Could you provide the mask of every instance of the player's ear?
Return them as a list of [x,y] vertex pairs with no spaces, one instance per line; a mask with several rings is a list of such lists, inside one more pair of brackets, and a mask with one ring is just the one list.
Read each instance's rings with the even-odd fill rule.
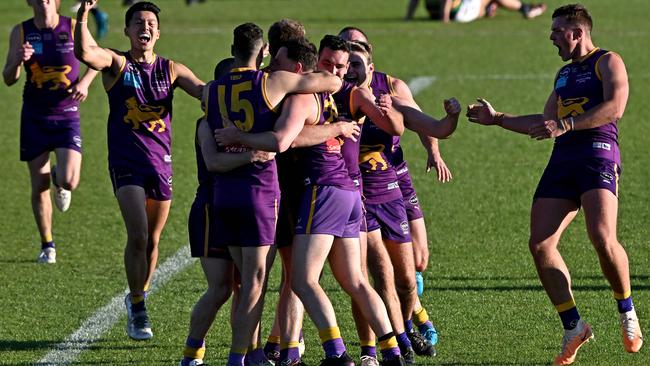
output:
[[584,34],[584,32],[582,28],[580,27],[576,27],[573,32],[574,39],[576,39],[577,40],[582,38]]
[[372,72],[374,72],[374,63],[370,63],[369,66],[369,70]]
[[303,64],[301,62],[297,62],[294,67],[294,72],[298,74],[302,74],[304,70]]

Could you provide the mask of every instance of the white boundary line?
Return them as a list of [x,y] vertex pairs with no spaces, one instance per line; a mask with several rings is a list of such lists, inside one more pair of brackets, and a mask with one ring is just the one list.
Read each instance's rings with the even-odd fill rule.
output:
[[[35,365],[43,366],[48,365],[68,365],[74,362],[80,354],[84,351],[94,342],[100,339],[103,334],[110,330],[125,312],[124,303],[124,297],[128,292],[128,288],[124,292],[116,296],[106,305],[98,310],[92,315],[81,325],[79,329],[69,336],[62,342],[54,346],[52,350],[46,354],[43,358],[36,362]],[[151,285],[150,292],[152,293],[161,287],[170,279],[175,275],[183,270],[195,261],[191,257],[189,245],[184,245],[173,255],[157,268]]]

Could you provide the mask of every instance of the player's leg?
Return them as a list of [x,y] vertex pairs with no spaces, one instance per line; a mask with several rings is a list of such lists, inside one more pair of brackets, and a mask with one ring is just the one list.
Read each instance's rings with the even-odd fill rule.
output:
[[[228,363],[234,365],[241,365],[250,345],[256,345],[255,331],[261,318],[264,300],[264,291],[269,270],[273,261],[275,252],[274,247],[267,245],[259,245],[261,246],[241,247],[229,246],[229,250],[235,264],[240,273],[241,285],[239,302],[234,312],[232,324],[232,337],[231,348]],[[259,352],[263,358],[263,351],[260,347]]]
[[276,317],[279,324],[280,336],[280,361],[285,362],[294,362],[299,361],[301,357],[300,350],[300,340],[301,336],[302,322],[304,315],[304,308],[302,303],[298,297],[291,288],[291,283],[293,275],[292,264],[292,250],[291,246],[284,246],[279,250],[282,263],[283,279]]
[[124,253],[125,270],[130,292],[125,299],[125,304],[127,308],[127,332],[131,338],[139,340],[148,339],[153,336],[146,311],[145,300],[145,285],[148,273],[148,258],[147,254],[148,234],[148,226],[145,189],[138,185],[125,185],[117,188],[116,195],[127,233],[127,241]]
[[184,358],[181,362],[181,366],[189,366],[192,361],[197,359],[203,360],[205,352],[205,338],[220,308],[228,299],[232,293],[233,269],[233,264],[231,260],[220,258],[201,257],[200,260],[203,271],[208,284],[207,290],[197,302],[191,312],[189,330],[184,352]]
[[56,262],[56,257],[55,246],[52,235],[52,205],[50,197],[50,165],[49,152],[45,152],[30,160],[27,163],[30,175],[31,195],[31,204],[34,217],[39,233],[41,240],[41,251],[38,257],[38,262],[51,264]]
[[357,238],[336,238],[328,258],[333,275],[343,289],[361,308],[366,310],[364,314],[373,331],[378,337],[383,360],[387,361],[400,359],[401,354],[385,306],[380,297],[364,277],[360,268],[360,253],[359,242]]
[[56,178],[56,182],[52,182],[57,186],[70,191],[75,190],[79,184],[80,178],[82,155],[79,151],[67,148],[56,148],[55,151],[57,163],[55,167],[57,171],[52,174]]
[[628,258],[624,247],[617,241],[617,221],[618,199],[611,191],[604,189],[593,189],[584,193],[581,197],[588,235],[598,255],[601,268],[614,293],[620,314],[624,346],[627,352],[638,352],[643,344],[643,340],[637,316],[632,302]]
[[[361,366],[373,366],[378,365],[376,353],[376,348],[375,335],[371,328],[361,307],[352,299],[351,304],[353,317],[359,339],[361,350]],[[360,268],[365,280],[369,282],[368,271],[367,236],[367,234],[362,227],[362,231],[359,233],[360,249]]]
[[147,261],[147,275],[144,290],[147,291],[155,271],[158,259],[158,250],[160,238],[168,217],[171,205],[171,200],[162,200],[146,199],[146,208],[148,228]]

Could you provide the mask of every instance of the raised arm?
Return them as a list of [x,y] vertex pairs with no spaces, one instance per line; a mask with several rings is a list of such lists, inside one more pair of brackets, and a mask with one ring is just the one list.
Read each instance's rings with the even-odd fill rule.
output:
[[201,99],[203,91],[205,84],[202,80],[198,79],[190,69],[184,65],[179,63],[173,63],[173,73],[175,76],[175,80],[172,82],[176,82],[180,88],[190,95],[198,99]]
[[247,152],[235,153],[230,153],[218,152],[217,145],[207,122],[205,119],[200,122],[197,136],[201,147],[202,155],[207,167],[208,171],[215,173],[224,173],[235,169],[250,163],[257,162],[264,162],[274,158],[275,153],[252,150]]
[[21,68],[24,62],[30,59],[34,52],[33,48],[29,42],[22,43],[21,32],[21,25],[17,24],[12,30],[10,34],[9,45],[6,61],[3,71],[3,78],[6,85],[10,86],[17,82],[20,76]]
[[316,72],[304,74],[300,74],[284,71],[276,71],[269,74],[266,81],[266,94],[270,102],[274,107],[280,104],[286,95],[294,93],[298,93],[307,94],[325,92],[333,93],[339,90],[342,85],[342,81],[339,77],[327,72]]
[[359,115],[358,110],[370,118],[375,125],[389,134],[399,136],[403,134],[404,130],[404,121],[401,113],[395,110],[392,105],[392,101],[389,95],[383,95],[379,102],[380,106],[376,105],[374,95],[366,88],[355,88],[352,92],[352,104],[355,109],[354,115]]
[[97,2],[97,0],[83,0],[77,14],[77,20],[74,28],[74,49],[75,55],[79,60],[95,70],[101,71],[110,70],[113,75],[118,75],[121,64],[121,56],[110,49],[99,47],[88,28],[88,14],[90,10]]
[[310,94],[296,94],[288,97],[284,101],[281,114],[276,123],[273,131],[257,133],[250,133],[244,132],[232,125],[222,129],[218,129],[214,131],[214,137],[218,144],[226,146],[236,144],[241,144],[259,150],[277,152],[283,152],[288,149],[305,124],[313,122],[317,116],[318,110],[314,96]]

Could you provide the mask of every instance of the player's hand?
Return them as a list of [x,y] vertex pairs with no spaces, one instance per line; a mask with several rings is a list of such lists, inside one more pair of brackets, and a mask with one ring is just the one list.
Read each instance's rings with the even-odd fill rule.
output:
[[24,62],[28,61],[31,58],[35,51],[33,47],[29,42],[25,42],[18,48],[17,53],[17,58]]
[[382,94],[377,100],[376,98],[376,103],[379,108],[384,115],[387,115],[390,110],[391,110],[392,106],[392,99],[390,95],[388,94]]
[[251,162],[259,162],[261,163],[269,161],[274,159],[277,153],[273,152],[269,152],[256,150],[252,150],[254,151],[251,151]]
[[462,109],[460,104],[458,100],[456,98],[452,97],[449,99],[445,99],[443,103],[445,111],[449,116],[454,117],[458,117]]
[[437,155],[429,153],[427,164],[426,173],[430,172],[432,168],[436,168],[435,169],[437,176],[439,182],[445,183],[451,181],[453,178],[451,172],[442,158],[439,154]]
[[356,142],[360,134],[360,128],[355,122],[351,121],[340,121],[334,123],[339,129],[339,136],[342,136]]
[[557,121],[553,120],[545,120],[545,121],[532,125],[529,129],[528,133],[530,137],[539,140],[550,138],[554,138],[563,135],[566,131],[562,125],[562,124]]
[[241,132],[231,121],[227,119],[223,119],[223,129],[215,129],[214,134],[214,138],[218,145],[225,146],[234,145],[239,143],[239,137]]
[[88,84],[81,82],[79,82],[75,84],[70,88],[66,90],[70,95],[71,98],[76,101],[82,102],[86,100],[88,93],[89,85],[86,85]]
[[98,0],[83,0],[80,2],[80,6],[77,14],[81,14],[89,12],[93,7],[97,4]]
[[472,104],[468,105],[466,115],[469,121],[477,123],[484,125],[491,125],[498,124],[498,121],[496,119],[499,114],[491,105],[489,102],[481,98],[477,98],[478,104]]

